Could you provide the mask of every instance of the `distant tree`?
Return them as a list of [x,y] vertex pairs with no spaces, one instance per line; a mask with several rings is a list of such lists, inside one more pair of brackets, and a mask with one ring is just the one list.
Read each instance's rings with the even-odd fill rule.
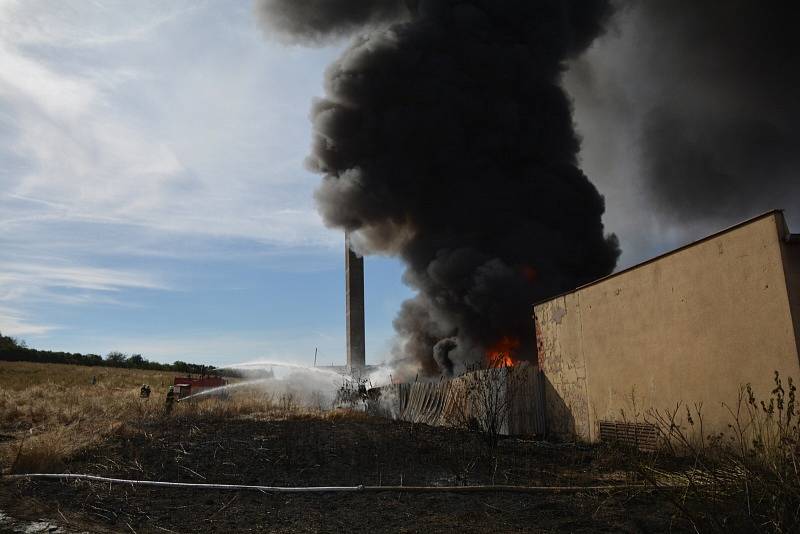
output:
[[55,363],[94,366],[123,367],[141,369],[168,371],[184,373],[200,373],[205,370],[213,370],[213,367],[206,367],[181,361],[170,364],[149,361],[140,354],[134,354],[130,357],[123,353],[118,351],[109,352],[104,358],[96,354],[89,354],[71,353],[39,350],[28,347],[25,342],[9,336],[5,336],[0,333],[0,361],[25,361],[43,363]]
[[100,355],[94,354],[88,354],[84,356],[86,364],[84,365],[93,366],[103,365],[103,359]]
[[112,351],[107,354],[105,359],[108,365],[116,367],[124,367],[128,359],[127,355],[118,351]]
[[148,362],[147,360],[143,358],[141,354],[133,354],[127,359],[126,366],[133,368],[144,368]]

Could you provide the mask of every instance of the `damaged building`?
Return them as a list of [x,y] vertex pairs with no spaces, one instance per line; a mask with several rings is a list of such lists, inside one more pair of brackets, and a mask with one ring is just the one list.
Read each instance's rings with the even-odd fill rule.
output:
[[[544,377],[547,434],[596,441],[632,428],[645,431],[654,411],[674,411],[679,404],[701,408],[705,435],[726,431],[740,398],[742,387],[750,383],[757,399],[768,399],[775,386],[775,371],[779,373],[788,394],[787,378],[800,379],[800,236],[789,232],[782,211],[772,211],[640,264],[534,305],[539,367]],[[686,417],[684,406],[678,414]]]

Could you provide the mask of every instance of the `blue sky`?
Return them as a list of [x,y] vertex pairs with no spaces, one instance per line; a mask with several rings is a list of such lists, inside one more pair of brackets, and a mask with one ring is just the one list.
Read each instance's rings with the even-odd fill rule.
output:
[[[325,228],[315,210],[311,195],[319,179],[302,168],[310,142],[309,110],[312,97],[321,96],[324,67],[338,55],[345,43],[318,49],[281,45],[258,28],[250,1],[206,0],[68,1],[0,0],[0,330],[41,348],[105,354],[112,350],[140,353],[157,361],[185,360],[219,365],[263,357],[310,364],[317,346],[322,363],[344,363],[343,236]],[[656,219],[642,202],[634,165],[619,166],[635,141],[594,130],[591,95],[576,94],[576,120],[584,136],[583,165],[608,199],[607,227],[619,234],[624,250],[621,267],[642,260],[715,228],[672,227]],[[402,266],[393,259],[370,257],[366,263],[367,359],[376,364],[388,358],[394,313],[410,292],[400,281]]]
[[[119,349],[163,361],[179,359],[223,364],[261,356],[309,362],[318,346],[321,362],[341,363],[344,344],[342,235],[324,228],[310,198],[318,178],[302,169],[311,133],[307,117],[311,99],[321,93],[323,69],[340,51],[335,47],[312,50],[272,43],[256,25],[250,2],[36,2],[0,2],[0,321],[0,332],[21,337],[35,347],[101,353]],[[401,265],[389,259],[370,258],[367,278],[370,361],[383,361],[388,350],[393,313],[409,292],[400,282]]]

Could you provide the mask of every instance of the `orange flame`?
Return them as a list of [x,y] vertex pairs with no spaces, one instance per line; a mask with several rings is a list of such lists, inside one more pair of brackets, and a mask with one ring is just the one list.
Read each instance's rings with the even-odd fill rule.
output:
[[494,368],[513,366],[515,362],[513,356],[515,351],[519,348],[520,344],[518,339],[506,336],[503,336],[499,341],[487,349],[486,354],[489,367]]

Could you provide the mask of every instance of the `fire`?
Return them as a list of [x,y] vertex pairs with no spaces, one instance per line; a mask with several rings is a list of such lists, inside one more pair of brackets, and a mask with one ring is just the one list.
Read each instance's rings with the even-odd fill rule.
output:
[[513,366],[515,362],[513,356],[515,352],[519,347],[520,343],[518,339],[506,336],[503,336],[499,341],[487,349],[486,354],[489,367],[494,368]]

